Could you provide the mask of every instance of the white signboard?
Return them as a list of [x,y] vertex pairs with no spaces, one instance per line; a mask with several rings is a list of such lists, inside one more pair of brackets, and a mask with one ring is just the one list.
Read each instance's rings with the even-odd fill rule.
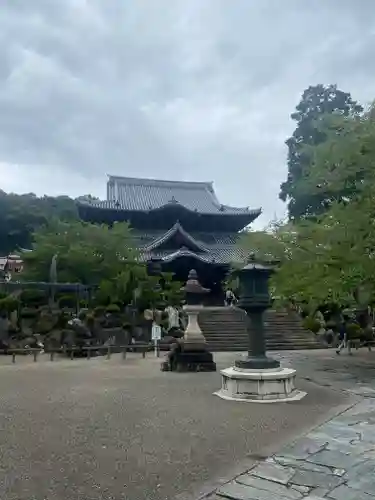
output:
[[152,328],[152,340],[160,340],[161,338],[161,327],[155,323],[153,323]]

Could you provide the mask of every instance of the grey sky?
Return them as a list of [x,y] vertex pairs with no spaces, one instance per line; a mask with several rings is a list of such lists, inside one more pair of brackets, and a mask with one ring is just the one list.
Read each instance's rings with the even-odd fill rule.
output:
[[334,83],[364,103],[375,98],[375,0],[52,0],[4,0],[0,10],[0,160],[1,188],[7,191],[78,195],[89,193],[105,197],[106,174],[192,180],[213,180],[220,199],[225,204],[262,206],[265,212],[259,224],[284,213],[284,206],[278,199],[279,186],[286,176],[286,152],[284,141],[295,127],[289,116],[303,91],[309,84]]

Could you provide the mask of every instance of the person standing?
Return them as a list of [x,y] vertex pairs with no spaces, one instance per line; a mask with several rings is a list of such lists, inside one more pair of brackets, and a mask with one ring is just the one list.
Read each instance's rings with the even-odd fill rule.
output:
[[235,302],[236,302],[236,298],[232,290],[228,288],[225,293],[225,305],[228,306],[234,306]]

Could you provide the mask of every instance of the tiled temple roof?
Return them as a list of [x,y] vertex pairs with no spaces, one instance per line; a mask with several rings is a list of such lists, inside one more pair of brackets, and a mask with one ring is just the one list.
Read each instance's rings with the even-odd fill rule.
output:
[[[141,259],[147,261],[154,259],[160,259],[167,263],[181,257],[191,257],[206,263],[224,264],[239,263],[245,262],[249,253],[238,246],[238,234],[214,233],[187,233],[180,224],[176,223],[171,229],[166,232],[155,231],[146,233],[134,232],[136,243],[141,252]],[[174,248],[167,250],[163,249],[163,246],[167,241],[172,240],[178,232],[182,238],[183,244],[178,248]]]
[[90,206],[107,209],[131,211],[143,211],[147,212],[160,209],[167,206],[181,206],[190,211],[204,214],[245,215],[252,215],[254,219],[261,213],[260,209],[251,210],[247,207],[244,208],[232,207],[220,204],[215,194],[212,182],[189,182],[109,176],[107,187],[107,201],[95,202],[81,202]]
[[203,262],[214,264],[220,264],[245,263],[249,253],[235,246],[230,247],[211,248],[208,253],[197,253],[185,248],[174,251],[165,251],[141,252],[141,259],[144,261],[148,261],[152,259],[160,259],[165,262],[170,262],[181,257],[192,257]]
[[[210,232],[206,233],[198,232],[189,232],[190,237],[191,237],[202,245],[206,248],[217,245],[222,246],[231,245],[235,245],[238,239],[238,234],[233,232],[229,233],[223,232]],[[133,230],[132,232],[133,236],[140,245],[146,247],[156,240],[162,238],[166,235],[166,231],[148,231],[146,232]]]
[[202,252],[208,252],[207,248],[199,241],[183,229],[183,228],[178,221],[172,227],[172,228],[162,235],[156,238],[150,243],[145,245],[144,248],[145,251],[151,251],[159,247],[170,239],[177,234],[180,234],[186,242],[196,250]]

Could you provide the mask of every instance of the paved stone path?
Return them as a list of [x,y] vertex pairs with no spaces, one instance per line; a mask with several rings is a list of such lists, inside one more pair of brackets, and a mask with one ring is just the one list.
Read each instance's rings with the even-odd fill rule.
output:
[[[375,354],[362,351],[355,353],[353,357],[336,356],[331,350],[313,354],[304,353],[286,354],[278,356],[286,366],[291,365],[299,369],[301,376],[325,386],[333,386],[339,390],[345,391],[358,398],[353,406],[270,457],[218,488],[215,492],[205,496],[205,500],[221,500],[225,499],[240,500],[319,500],[323,499],[338,500],[375,500]],[[311,364],[311,357],[316,362]]]
[[[35,363],[32,356],[19,356],[14,365],[10,356],[0,356],[0,500],[171,500],[184,491],[193,493],[217,476],[230,478],[236,475],[230,470],[234,463],[241,466],[241,472],[277,450],[284,444],[326,420],[329,413],[337,414],[337,406],[351,406],[351,396],[306,380],[298,380],[299,388],[308,392],[308,396],[301,401],[288,405],[262,405],[232,404],[212,395],[220,386],[220,373],[172,373],[160,371],[160,360],[151,353],[144,359],[139,354],[129,355],[124,362],[121,355],[113,355],[111,359],[99,358],[73,360],[57,358],[52,362],[42,354]],[[230,366],[236,357],[236,353],[214,353],[219,368]]]

